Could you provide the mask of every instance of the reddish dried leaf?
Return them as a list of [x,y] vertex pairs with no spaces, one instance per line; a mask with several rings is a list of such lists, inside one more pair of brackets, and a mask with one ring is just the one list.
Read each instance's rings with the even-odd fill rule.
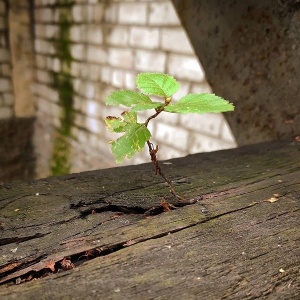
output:
[[75,268],[75,266],[71,261],[70,259],[64,258],[60,263],[63,270],[71,270],[71,269]]
[[44,268],[48,268],[49,269],[53,272],[55,272],[55,261],[53,260],[49,260],[51,261],[46,262],[44,266]]

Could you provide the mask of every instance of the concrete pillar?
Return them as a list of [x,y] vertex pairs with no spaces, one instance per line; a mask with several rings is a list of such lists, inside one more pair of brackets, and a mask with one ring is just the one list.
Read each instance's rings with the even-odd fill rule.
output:
[[204,68],[209,83],[215,93],[235,103],[236,107],[234,112],[225,114],[237,141],[239,145],[283,138],[293,138],[300,134],[300,86],[299,82],[300,74],[300,3],[296,0],[283,1],[265,0],[247,0],[243,1],[229,0],[172,0],[175,6],[183,24],[186,29],[192,44]]

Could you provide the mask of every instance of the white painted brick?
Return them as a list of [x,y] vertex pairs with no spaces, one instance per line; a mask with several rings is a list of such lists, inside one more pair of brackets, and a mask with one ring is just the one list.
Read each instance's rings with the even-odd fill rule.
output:
[[103,82],[108,84],[111,83],[112,73],[112,69],[110,67],[104,66],[103,68],[102,66],[101,73],[101,79]]
[[174,113],[162,112],[155,120],[155,122],[168,123],[166,124],[178,125],[179,119],[179,114]]
[[196,57],[190,56],[171,54],[168,61],[167,68],[167,72],[178,79],[188,80],[192,81],[196,81],[200,82],[204,80],[204,72],[198,61]]
[[90,68],[89,77],[87,77],[94,81],[100,81],[101,76],[100,76],[101,74],[100,69],[101,71],[101,67],[97,65],[92,64],[91,66],[90,64]]
[[10,81],[10,80],[4,78],[0,78],[0,92],[7,92],[12,90],[12,85]]
[[156,126],[156,132],[155,139],[161,143],[165,143],[172,146],[172,148],[174,148],[179,150],[183,150],[183,151],[187,149],[188,137],[188,133],[187,131],[177,127],[172,126],[162,123],[157,123]]
[[31,92],[35,95],[39,95],[39,93],[41,86],[43,86],[42,84],[38,83],[36,81],[32,83],[30,87]]
[[79,25],[72,25],[71,29],[70,30],[70,37],[71,41],[76,42],[82,42],[82,37],[81,26]]
[[103,38],[102,29],[100,25],[90,25],[88,28],[87,34],[88,38],[88,42],[92,44],[96,44],[99,45],[103,43]]
[[82,130],[78,130],[76,133],[76,138],[80,143],[81,144],[86,145],[88,141],[88,135],[89,137],[88,133]]
[[53,117],[53,124],[55,128],[60,128],[61,126],[61,118],[57,117],[57,115],[56,115],[54,116]]
[[[75,81],[75,85],[73,86],[77,87],[73,89],[82,97],[85,97],[86,82],[81,78]],[[82,106],[85,100],[83,98],[82,101]]]
[[56,103],[51,102],[47,102],[49,103],[50,111],[51,115],[58,118],[59,119],[60,119],[59,117],[61,113],[62,108]]
[[131,3],[119,2],[119,23],[124,24],[146,24],[147,20],[147,4],[145,3],[140,3],[134,2],[136,3]]
[[85,58],[85,46],[82,44],[74,44],[72,45],[71,46],[71,53],[72,57],[76,60],[84,60]]
[[[142,111],[138,113],[138,122],[143,123],[152,115],[153,115],[154,111],[152,110],[145,110],[147,111]],[[149,126],[155,123],[157,123],[156,120],[151,120],[151,123],[150,121]]]
[[180,27],[179,27],[175,29],[165,28],[167,29],[162,29],[162,40],[161,44],[162,50],[180,53],[185,54],[189,54],[193,55],[194,51],[188,38],[185,31]]
[[126,46],[128,42],[128,30],[126,27],[118,26],[116,27],[111,27],[113,28],[107,27],[105,29],[105,40],[106,44],[114,46]]
[[85,112],[88,116],[93,117],[100,117],[101,115],[101,106],[98,102],[91,100],[87,100],[85,103]]
[[47,42],[44,45],[45,48],[43,48],[43,53],[45,53],[49,55],[53,55],[56,54],[56,50],[52,42],[45,41]]
[[158,48],[159,44],[159,30],[145,27],[132,27],[130,31],[130,45],[133,46],[151,49],[155,49]]
[[47,69],[51,71],[53,71],[54,67],[54,59],[56,58],[47,56],[46,58],[47,62]]
[[51,102],[48,101],[42,98],[40,98],[37,104],[38,106],[39,111],[40,111],[52,116],[60,116],[61,111],[61,107],[55,103]]
[[47,86],[48,85],[41,84],[40,86],[39,84],[37,89],[35,89],[36,94],[40,96],[41,98],[50,100],[52,102],[58,102],[59,98],[58,93],[58,91],[54,89]]
[[212,93],[212,91],[210,86],[206,81],[202,81],[204,82],[193,84],[192,83],[191,92],[192,93],[199,93],[197,94],[206,93]]
[[166,57],[166,53],[162,52],[151,51],[137,50],[136,52],[135,67],[138,71],[159,72],[164,72],[165,70]]
[[41,8],[40,15],[40,20],[44,23],[48,23],[53,21],[53,13],[52,9],[48,8],[43,8],[42,10]]
[[154,1],[150,3],[150,7],[149,24],[152,25],[180,25],[180,21],[175,10],[174,6],[173,6],[171,1],[163,2]]
[[83,128],[87,128],[86,124],[87,122],[86,117],[80,114],[76,114],[74,121],[74,124],[78,126],[79,127]]
[[79,23],[84,21],[86,17],[86,9],[85,5],[74,5],[72,8],[72,15],[73,21]]
[[[81,78],[77,77],[79,78],[74,77],[76,78],[73,78],[73,88],[75,92],[79,94],[81,82],[82,82]],[[81,64],[79,64],[78,65],[81,69]]]
[[118,87],[119,88],[123,87],[123,71],[114,69],[112,72],[112,77],[111,82],[114,87]]
[[[79,111],[81,111],[82,99],[82,98],[76,95],[73,97],[73,106],[74,110]],[[76,115],[77,117],[77,114]]]
[[40,53],[42,50],[42,40],[40,39],[35,39],[34,44],[35,52]]
[[36,70],[36,77],[38,81],[46,84],[50,84],[52,82],[52,78],[50,78],[50,76],[49,72],[42,70]]
[[72,75],[74,77],[78,77],[80,73],[80,63],[79,63],[75,61],[73,61],[71,65],[70,75]]
[[104,126],[103,122],[101,122],[97,119],[93,118],[88,117],[90,118],[86,118],[86,126],[87,130],[91,131],[91,132],[99,134],[103,132]]
[[191,143],[189,146],[189,152],[190,154],[202,152],[206,152],[217,151],[217,150],[233,148],[232,145],[229,144],[217,138],[215,138],[199,134],[192,134],[190,137]]
[[105,3],[98,3],[93,6],[93,11],[94,15],[93,18],[94,22],[99,23],[103,21],[105,8]]
[[118,14],[119,4],[117,3],[109,3],[105,8],[104,17],[105,23],[116,23],[118,19]]
[[133,57],[132,50],[128,49],[117,49],[111,48],[110,50],[109,48],[108,61],[108,62],[111,66],[123,68],[132,68],[133,64]]
[[229,143],[230,144],[232,144],[232,147],[237,147],[237,144],[235,140],[234,136],[231,130],[229,125],[226,120],[224,116],[223,118],[223,122],[221,124],[221,139]]
[[99,47],[90,45],[88,45],[87,52],[87,61],[93,63],[98,63],[103,64],[107,62],[107,58],[108,58],[107,52],[103,49]]
[[180,121],[181,126],[190,130],[197,132],[202,133],[213,136],[219,137],[222,123],[224,118],[222,114],[212,113],[206,113],[208,114],[197,115],[199,114],[194,114],[180,115],[181,120]]
[[13,116],[13,112],[12,108],[8,107],[3,107],[1,108],[0,109],[0,119],[12,118],[11,117]]
[[57,36],[58,31],[58,27],[57,25],[53,25],[47,24],[44,28],[44,33],[46,38],[53,38]]
[[62,71],[61,70],[61,62],[58,58],[54,58],[53,61],[53,71],[58,72]]
[[59,94],[57,90],[50,88],[48,88],[47,98],[46,96],[46,98],[50,100],[50,101],[54,103],[58,103],[59,101]]
[[54,47],[53,47],[52,43],[49,42],[45,40],[36,39],[35,42],[35,51],[39,53],[48,54],[53,54],[55,51]]
[[88,0],[88,3],[91,4],[95,4],[100,0]]
[[190,89],[190,83],[188,82],[184,82],[180,80],[179,81],[180,86],[178,91],[172,96],[172,101],[175,100],[173,101],[178,101],[180,99],[184,96],[188,94]]
[[93,21],[94,14],[93,11],[94,8],[93,5],[86,5],[85,10],[86,8],[86,15],[85,22],[90,23],[94,22]]
[[55,23],[59,23],[61,18],[61,11],[58,7],[57,9],[54,9],[54,14],[53,18]]
[[159,150],[157,156],[158,160],[162,163],[163,160],[166,160],[174,158],[181,157],[187,154],[183,151],[181,151],[172,147],[168,146],[164,144],[160,143],[159,146]]
[[139,152],[132,157],[129,161],[130,162],[129,164],[137,165],[138,164],[146,163],[150,162],[150,157],[146,148],[146,147],[140,152]]
[[[123,111],[124,113],[124,107],[118,106],[110,106],[104,105],[102,109],[102,112],[103,116],[120,116]],[[110,91],[111,92],[106,94],[108,95],[103,96],[102,101],[103,101],[103,103],[106,98],[112,92],[116,90],[114,89],[113,89]]]
[[136,78],[136,74],[135,74],[131,72],[126,72],[125,75],[125,88],[132,90],[136,89],[136,84],[135,82]]
[[84,94],[86,98],[91,99],[93,99],[95,96],[95,85],[93,83],[87,82],[86,82]]

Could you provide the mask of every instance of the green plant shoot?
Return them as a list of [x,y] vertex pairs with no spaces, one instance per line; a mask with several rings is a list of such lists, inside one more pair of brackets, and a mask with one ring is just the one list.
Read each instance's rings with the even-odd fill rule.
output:
[[[189,113],[196,113],[201,114],[211,112],[216,113],[230,111],[234,111],[234,106],[227,101],[213,94],[189,94],[180,99],[177,103],[171,104],[171,96],[179,90],[179,83],[171,76],[165,74],[155,73],[142,73],[137,76],[136,82],[137,86],[141,92],[126,90],[121,90],[113,92],[107,97],[106,104],[115,106],[122,105],[130,108],[122,114],[122,118],[109,116],[105,120],[108,129],[113,132],[124,132],[124,135],[111,143],[111,148],[113,153],[116,157],[116,162],[120,163],[125,157],[130,158],[137,152],[142,150],[147,141],[151,138],[151,134],[147,127],[149,119],[144,123],[137,123],[137,112],[152,109],[156,111],[155,116],[162,112],[186,114]],[[163,102],[152,101],[148,95],[158,96],[163,98]]]
[[[162,112],[183,114],[192,113],[202,114],[207,113],[216,113],[230,111],[234,111],[234,106],[230,103],[222,98],[213,94],[204,93],[202,94],[189,94],[183,97],[177,103],[172,103],[172,97],[178,90],[180,85],[173,77],[166,74],[158,73],[140,73],[136,79],[136,84],[140,92],[128,90],[121,90],[113,92],[107,97],[106,102],[107,105],[117,106],[122,105],[127,107],[127,110],[122,113],[121,117],[110,116],[106,117],[105,122],[108,129],[113,132],[124,134],[116,140],[111,142],[111,148],[113,153],[116,157],[116,163],[121,163],[125,157],[130,158],[136,153],[142,150],[146,143],[149,149],[149,153],[155,169],[155,173],[161,175],[170,186],[170,191],[176,196],[181,199],[175,192],[170,181],[163,173],[157,162],[156,155],[159,146],[154,147],[150,140],[151,134],[147,127],[150,120],[156,117]],[[142,111],[153,109],[156,112],[143,123],[137,123],[137,112]],[[162,101],[154,101],[148,96],[157,96],[162,98]]]

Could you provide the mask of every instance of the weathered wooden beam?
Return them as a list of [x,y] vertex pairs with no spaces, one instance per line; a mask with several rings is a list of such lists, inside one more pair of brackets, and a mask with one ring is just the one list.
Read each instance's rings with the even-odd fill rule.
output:
[[[168,188],[160,179],[152,174],[151,164],[110,169],[50,178],[37,181],[5,184],[0,186],[0,272],[1,276],[0,299],[153,299],[297,299],[300,291],[299,265],[300,259],[299,237],[300,213],[300,142],[272,142],[212,153],[199,154],[169,161],[163,166],[179,192],[190,199],[202,195],[203,199],[194,204],[164,212],[159,203],[164,196],[170,203],[177,204],[168,194]],[[149,209],[156,215],[144,215]]]

